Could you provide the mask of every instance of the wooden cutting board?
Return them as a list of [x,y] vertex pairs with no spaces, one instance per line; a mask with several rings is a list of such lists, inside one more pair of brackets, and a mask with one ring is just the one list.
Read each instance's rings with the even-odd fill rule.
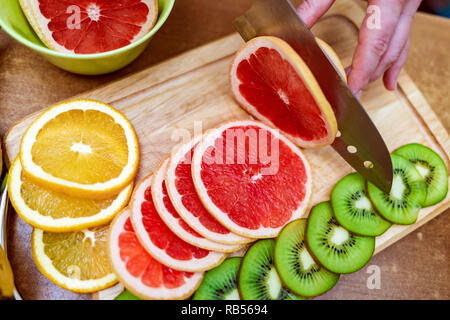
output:
[[[123,112],[133,124],[139,138],[141,150],[141,162],[137,180],[153,171],[164,157],[187,136],[192,136],[199,127],[206,130],[227,120],[249,118],[248,114],[237,105],[233,99],[228,84],[228,67],[234,53],[242,46],[243,42],[237,33],[181,55],[131,76],[75,97],[80,98],[96,99],[109,103]],[[404,144],[411,142],[418,142],[429,146],[438,152],[449,163],[450,140],[447,132],[408,75],[402,71],[397,92],[387,92],[380,81],[373,83],[366,89],[361,97],[361,101],[380,131],[391,151]],[[354,1],[337,1],[327,15],[313,29],[314,34],[329,43],[336,51],[346,67],[350,64],[357,41],[358,27],[362,22],[365,13]],[[353,170],[329,147],[316,150],[304,150],[313,167],[314,185],[314,192],[311,205],[329,199],[332,186],[341,178]],[[450,206],[450,195],[439,204],[422,210],[416,223],[410,226],[393,226],[383,235],[377,238],[376,254],[436,216]],[[18,153],[20,140],[26,128],[38,114],[33,114],[11,127],[4,139],[6,157],[9,164]],[[29,235],[12,231],[12,244],[23,247],[21,258],[12,257],[14,266],[14,260],[21,260],[23,265],[32,264],[29,252]],[[49,287],[42,288],[31,285],[24,287],[29,296],[52,297]],[[37,272],[36,268],[22,267],[20,273]],[[86,298],[86,296],[79,296],[66,293],[57,297],[76,298]],[[111,297],[102,293],[100,297]],[[38,290],[47,290],[43,294]]]

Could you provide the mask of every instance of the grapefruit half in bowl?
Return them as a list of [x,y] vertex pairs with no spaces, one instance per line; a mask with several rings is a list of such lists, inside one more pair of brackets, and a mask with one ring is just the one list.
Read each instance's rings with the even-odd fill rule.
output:
[[257,238],[271,238],[276,236],[286,224],[293,220],[300,218],[304,215],[312,193],[312,179],[310,166],[300,149],[288,139],[275,130],[260,122],[248,120],[226,122],[218,127],[207,132],[195,149],[192,164],[192,176],[198,194],[202,202],[209,212],[221,223],[229,229],[236,233],[246,237]]
[[20,0],[20,4],[29,22],[38,36],[46,46],[59,52],[74,54],[92,54],[110,51],[126,46],[142,38],[154,26],[158,16],[158,0],[117,0],[113,1],[95,0],[73,0],[69,2],[65,1],[41,0]]
[[[334,140],[338,131],[336,118],[331,106],[311,71],[299,55],[284,41],[275,37],[257,37],[246,43],[236,54],[231,64],[229,72],[229,79],[231,90],[237,102],[248,112],[265,123],[280,130],[297,145],[304,148],[316,148],[331,144]],[[340,71],[341,76],[345,78],[345,72],[337,56],[331,48],[321,40],[317,40],[325,53]]]

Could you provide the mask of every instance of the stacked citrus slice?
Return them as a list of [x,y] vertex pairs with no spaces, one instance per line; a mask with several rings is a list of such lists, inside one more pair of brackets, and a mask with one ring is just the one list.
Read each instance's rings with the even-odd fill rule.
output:
[[[287,223],[304,215],[312,193],[312,183],[310,166],[302,153],[293,143],[273,129],[260,122],[245,120],[224,123],[176,149],[168,158],[163,159],[155,171],[137,184],[131,198],[129,208],[111,226],[109,247],[112,266],[126,288],[140,297],[150,299],[170,298],[177,299],[186,298],[198,284],[197,277],[202,278],[203,272],[211,269],[222,263],[229,253],[236,253],[247,244],[261,238],[271,238],[276,236]],[[172,282],[165,279],[165,273],[171,270],[178,281]]]
[[91,100],[75,100],[56,105],[45,111],[30,125],[23,136],[19,155],[12,163],[8,180],[8,189],[11,202],[19,216],[35,228],[32,238],[32,250],[35,261],[41,272],[58,285],[70,290],[80,292],[90,292],[99,290],[115,283],[117,279],[111,268],[106,249],[107,224],[126,206],[131,195],[139,160],[139,147],[134,129],[125,116],[110,106],[100,102]]

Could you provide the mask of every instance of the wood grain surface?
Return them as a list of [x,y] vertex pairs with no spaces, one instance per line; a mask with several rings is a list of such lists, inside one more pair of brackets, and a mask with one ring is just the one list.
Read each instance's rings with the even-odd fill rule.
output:
[[[448,257],[448,247],[445,233],[449,228],[433,224],[442,217],[438,217],[413,234],[373,258],[369,265],[379,266],[382,272],[382,284],[381,289],[371,290],[367,289],[366,284],[367,278],[366,269],[354,274],[343,277],[337,288],[322,298],[361,298],[449,298],[448,277],[449,271],[446,261]],[[19,290],[27,293],[26,298],[88,298],[84,296],[75,296],[56,287],[49,283],[39,275],[25,248],[29,242],[29,228],[17,217],[13,215],[10,253],[18,281]],[[408,91],[414,89],[414,85],[407,85],[407,74],[402,74],[403,91],[396,94],[386,92],[379,83],[372,84],[363,95],[362,101],[369,111],[376,111],[379,106],[369,101],[374,101],[373,97],[382,97],[383,101],[377,102],[388,106],[400,104],[407,109]],[[356,32],[353,28],[346,25],[341,27],[344,31],[337,35],[329,32],[331,28],[326,24],[334,26],[341,23],[330,18],[317,26],[314,32],[332,44],[344,59],[344,64],[348,65],[351,59],[352,47],[345,44],[343,39],[356,36]],[[383,135],[402,135],[405,141],[420,134],[427,141],[423,133],[413,132],[417,125],[409,125],[404,128],[397,128],[391,125],[381,124]],[[195,75],[201,85],[204,74],[220,74],[220,67],[228,62],[224,59],[199,70]],[[96,93],[106,92],[117,107],[129,105],[130,100],[120,98],[121,90],[114,90],[117,100],[105,87]],[[189,107],[211,103],[216,97],[211,93],[207,98],[201,101],[195,100],[196,94],[188,96]],[[222,92],[219,85],[217,94],[223,101],[219,106],[228,107],[234,103],[229,98],[229,92]],[[148,170],[157,163],[159,155],[165,154],[169,151],[163,148],[145,162]],[[152,97],[148,96],[145,90],[133,103],[155,102]],[[3,90],[0,95],[1,111],[9,110],[10,114],[15,114],[11,108],[3,104]],[[243,112],[234,105],[230,110],[237,116],[241,116]],[[431,224],[436,226],[424,237],[424,232]],[[160,122],[154,125],[168,130],[171,125],[165,126]],[[243,9],[238,12],[231,11],[228,22]],[[178,126],[187,125],[187,120],[179,122],[174,121]],[[80,84],[84,78],[88,82],[96,79],[79,77]],[[207,125],[213,125],[218,119],[210,119]],[[377,119],[383,119],[385,114],[373,115]],[[163,137],[163,130],[152,137]],[[175,6],[175,11],[169,20],[168,25],[179,8]],[[163,111],[155,107],[153,111],[159,114]],[[55,70],[66,76],[75,77],[64,72]],[[30,80],[25,77],[20,79],[22,83]],[[410,119],[414,118],[415,114],[407,114]],[[54,80],[50,85],[59,86]],[[27,70],[22,70],[22,76],[24,77]],[[4,69],[0,69],[0,74],[2,78]],[[16,111],[25,109],[23,105]],[[183,0],[176,3],[183,5]],[[170,43],[170,36],[165,40]],[[65,96],[56,100],[64,99],[69,96]],[[0,48],[3,42],[0,37]],[[189,1],[190,5],[197,1]],[[148,50],[154,49],[152,44]],[[154,73],[154,77],[162,76]],[[227,17],[221,14],[221,19]],[[232,44],[236,40],[229,40]],[[43,99],[36,95],[36,99]],[[323,196],[327,191],[323,189]],[[405,243],[405,239],[412,240]],[[111,75],[100,79],[115,76]],[[390,148],[395,148],[394,143]],[[395,250],[391,248],[402,248]]]

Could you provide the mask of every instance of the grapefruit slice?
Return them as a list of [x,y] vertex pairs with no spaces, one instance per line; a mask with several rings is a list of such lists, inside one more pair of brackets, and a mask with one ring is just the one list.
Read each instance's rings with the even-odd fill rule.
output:
[[[337,133],[337,122],[332,108],[307,65],[293,49],[283,40],[273,37],[257,37],[248,42],[237,52],[230,66],[229,79],[231,90],[237,102],[248,112],[268,125],[278,128],[289,138],[300,147],[307,148],[321,147],[332,143]],[[345,72],[337,56],[330,47],[320,40],[318,42],[322,47],[324,51],[337,66],[344,78]]]
[[156,22],[158,14],[158,0],[117,0],[113,1],[95,0],[78,0],[64,1],[42,0],[20,0],[21,6],[29,22],[43,43],[50,48],[60,52],[79,54],[88,54],[99,53],[114,50],[125,46],[141,38],[151,30]]
[[200,284],[204,274],[200,272],[194,273],[190,273],[174,270],[156,261],[140,244],[132,226],[130,219],[130,210],[126,209],[114,219],[110,227],[108,247],[110,259],[113,269],[124,286],[135,295],[145,299],[183,299],[189,297],[196,289]]
[[217,242],[231,244],[235,243],[240,244],[244,244],[254,240],[233,233],[217,221],[205,208],[197,194],[192,177],[191,161],[195,146],[198,144],[202,136],[198,136],[189,142],[183,145],[171,154],[171,158],[166,171],[166,184],[169,195],[173,205],[181,217],[197,232],[207,238]]
[[143,247],[158,261],[167,266],[176,270],[192,272],[196,272],[208,270],[218,265],[226,258],[226,254],[203,249],[185,242],[169,229],[158,213],[153,201],[151,184],[152,180],[152,174],[142,180],[136,187],[131,198],[131,220],[135,231]]
[[218,243],[207,239],[198,233],[185,222],[176,211],[168,194],[165,181],[166,170],[169,159],[167,158],[161,162],[160,166],[154,173],[151,187],[153,200],[158,213],[167,226],[179,237],[190,244],[204,249],[222,252],[231,252],[239,250],[245,244],[230,245]]
[[214,217],[229,229],[243,236],[255,238],[269,238],[277,236],[284,225],[293,220],[303,216],[312,192],[312,182],[310,166],[301,151],[288,139],[269,127],[259,122],[247,120],[226,123],[206,133],[195,150],[192,162],[192,175],[195,186],[200,198],[204,205]]

